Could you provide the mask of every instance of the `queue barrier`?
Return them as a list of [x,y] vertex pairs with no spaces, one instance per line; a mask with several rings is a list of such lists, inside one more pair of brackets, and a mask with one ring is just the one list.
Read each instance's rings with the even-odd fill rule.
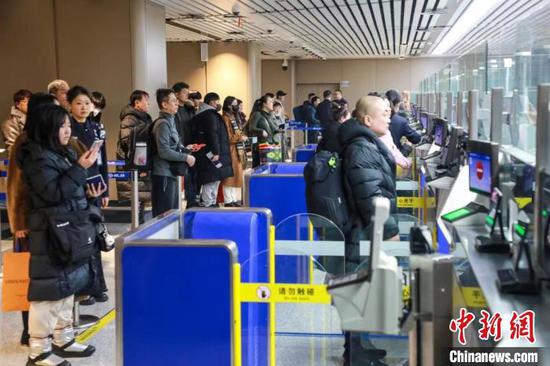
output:
[[116,248],[116,299],[117,365],[178,365],[183,363],[190,365],[241,365],[239,288],[240,279],[237,248],[234,242],[227,240],[183,240],[179,238],[179,227],[180,215],[178,211],[171,211],[118,238]]
[[[241,265],[241,283],[268,283],[273,281],[272,272],[273,265],[269,258],[271,238],[271,213],[268,209],[258,208],[239,208],[223,209],[193,208],[183,212],[182,235],[183,239],[219,239],[230,240],[236,243],[238,250],[238,258]],[[274,354],[274,348],[273,339],[270,335],[273,330],[275,307],[269,304],[253,303],[243,303],[241,307],[242,331],[242,364],[250,366],[257,365],[267,365]]]
[[317,149],[317,144],[307,144],[305,145],[301,145],[296,147],[293,152],[293,161],[298,162],[305,162],[307,163],[315,153]]
[[[267,207],[272,211],[273,225],[277,226],[287,218],[307,211],[305,199],[305,182],[303,177],[304,163],[270,163],[261,166],[251,172],[247,172],[245,176],[245,190],[244,205],[251,207]],[[278,256],[275,263],[276,282],[295,283],[309,283],[308,275],[309,259],[305,256],[300,257],[294,256]]]

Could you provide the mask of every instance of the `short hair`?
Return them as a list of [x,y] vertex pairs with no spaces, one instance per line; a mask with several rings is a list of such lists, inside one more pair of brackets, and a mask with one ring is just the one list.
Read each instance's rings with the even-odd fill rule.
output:
[[202,99],[202,95],[199,91],[195,91],[197,92],[190,93],[188,97],[189,99],[196,100],[200,100]]
[[67,93],[67,99],[69,103],[73,103],[71,102],[77,97],[81,95],[87,96],[90,100],[91,101],[92,99],[89,91],[85,87],[78,85],[76,85],[69,89]]
[[275,94],[274,94],[270,92],[266,93],[265,95],[271,98],[275,98]]
[[168,102],[170,94],[174,93],[175,92],[171,89],[165,88],[161,88],[156,90],[156,99],[159,109],[163,109],[162,104],[164,102]]
[[313,104],[316,100],[320,100],[321,99],[317,96],[313,96],[311,99],[311,103]]
[[394,89],[389,89],[385,94],[385,95],[390,102],[392,106],[393,107],[398,105],[402,100],[401,95],[399,91]]
[[273,105],[274,109],[276,107],[282,107],[282,105],[279,101],[275,101]]
[[182,89],[189,89],[189,85],[187,83],[183,82],[177,82],[173,85],[172,89],[175,93],[179,93]]
[[32,97],[32,92],[26,89],[21,89],[14,93],[13,98],[14,104],[16,104],[20,102],[25,99],[30,99],[31,95]]
[[232,111],[232,105],[236,98],[232,96],[227,96],[224,101],[223,104],[222,110],[226,112],[228,112]]
[[323,93],[323,98],[326,98],[332,95],[332,92],[329,90],[325,90]]
[[315,93],[308,93],[308,98],[306,99],[311,100],[312,97],[316,95]]
[[220,100],[220,96],[216,93],[212,92],[210,92],[206,94],[204,98],[204,103],[207,104],[211,104],[209,103],[216,100]]
[[106,106],[106,100],[104,96],[101,92],[95,91],[94,90],[91,94],[91,100],[95,107],[103,110]]
[[47,87],[48,93],[52,94],[56,94],[59,89],[64,88],[69,89],[69,87],[68,83],[64,80],[60,79],[56,79],[49,83]]
[[376,91],[371,91],[373,92],[369,92],[368,95],[369,96],[383,97],[381,95],[381,94]]
[[149,98],[149,94],[145,91],[141,90],[134,90],[131,94],[130,96],[129,103],[132,107],[135,107],[136,102],[139,101],[140,101],[145,97]]
[[53,104],[51,105],[41,105],[33,116],[33,117],[38,119],[31,124],[31,128],[27,132],[29,139],[30,139],[41,146],[48,148],[54,151],[62,153],[68,150],[60,144],[59,137],[59,130],[69,116],[68,112],[63,107]]
[[335,88],[334,93],[340,92],[339,93],[343,94],[341,89],[336,89]]

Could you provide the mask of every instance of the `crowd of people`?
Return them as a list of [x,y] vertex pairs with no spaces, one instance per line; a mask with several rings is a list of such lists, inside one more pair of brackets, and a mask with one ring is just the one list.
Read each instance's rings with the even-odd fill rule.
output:
[[[30,345],[28,365],[68,365],[64,358],[90,356],[95,347],[76,342],[72,325],[72,311],[74,300],[86,305],[109,300],[102,266],[101,251],[96,223],[102,220],[101,209],[109,206],[108,161],[106,146],[107,133],[101,117],[107,103],[102,93],[78,85],[71,87],[64,80],[54,80],[47,86],[47,93],[20,90],[15,93],[9,118],[1,126],[4,145],[9,154],[7,201],[10,228],[14,236],[14,251],[30,251],[29,311],[22,314],[24,328],[20,343]],[[117,169],[136,168],[139,172],[140,221],[145,206],[151,204],[153,216],[178,207],[178,176],[184,176],[186,206],[218,207],[219,192],[223,192],[223,207],[240,207],[239,192],[243,184],[243,171],[248,167],[247,142],[252,136],[258,143],[284,144],[284,126],[288,119],[284,90],[265,94],[255,101],[248,119],[243,110],[243,102],[234,96],[221,97],[212,91],[203,96],[184,82],[176,82],[171,89],[158,89],[154,97],[160,112],[155,120],[149,113],[151,96],[144,90],[134,90],[120,113],[120,128],[117,138],[116,159],[125,161],[126,166]],[[313,93],[300,105],[293,108],[294,118],[319,129],[307,132],[310,142],[319,142],[319,149],[336,152],[341,156],[347,181],[352,221],[348,234],[352,241],[365,235],[373,210],[371,197],[386,196],[395,208],[395,166],[409,167],[409,143],[418,143],[420,138],[402,114],[407,112],[408,100],[395,90],[390,90],[383,96],[373,93],[359,99],[352,112],[340,90],[325,90],[321,98]],[[130,200],[131,187],[128,181],[117,181],[118,201]],[[395,239],[398,233],[396,220],[387,220],[383,239]],[[80,243],[67,250],[63,237],[68,237]],[[359,260],[354,248],[349,258]]]

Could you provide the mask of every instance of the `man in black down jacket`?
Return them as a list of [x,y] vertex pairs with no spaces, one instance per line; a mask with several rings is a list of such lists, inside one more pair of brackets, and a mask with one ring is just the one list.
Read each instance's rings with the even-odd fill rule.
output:
[[[175,119],[176,128],[180,136],[180,141],[183,146],[187,146],[192,144],[191,127],[191,121],[196,112],[194,104],[189,98],[189,85],[184,82],[176,82],[172,88],[178,100],[178,110]],[[185,197],[187,204],[187,208],[191,207],[198,206],[197,195],[197,187],[195,167],[189,167],[184,178],[185,192]]]
[[198,180],[202,187],[201,197],[202,203],[205,207],[215,206],[219,184],[221,180],[233,176],[232,162],[230,152],[230,146],[227,132],[224,121],[218,112],[221,110],[220,98],[218,94],[214,93],[207,93],[204,99],[204,102],[195,116],[192,121],[192,129],[193,143],[206,145],[195,154],[197,158],[197,166]]
[[[382,142],[377,138],[387,132],[389,121],[389,116],[385,109],[385,104],[381,98],[369,96],[360,99],[357,104],[355,112],[355,117],[347,121],[340,127],[339,134],[340,143],[344,146],[343,165],[346,192],[349,205],[351,209],[351,219],[352,225],[346,245],[346,256],[350,261],[350,267],[359,264],[359,240],[370,238],[371,217],[374,213],[373,198],[379,196],[385,197],[391,200],[392,213],[396,212],[395,163],[393,157]],[[398,239],[398,226],[394,217],[390,216],[384,227],[384,241],[393,238]]]
[[[368,96],[360,99],[357,103],[353,118],[342,124],[339,130],[339,139],[344,148],[343,155],[343,165],[344,183],[350,215],[351,228],[346,231],[346,273],[355,271],[360,262],[359,245],[359,240],[370,240],[372,228],[371,217],[374,213],[373,199],[378,196],[389,198],[391,202],[391,212],[395,213],[396,205],[395,172],[396,168],[392,155],[378,137],[384,135],[388,129],[389,115],[386,110],[385,104],[380,97]],[[345,341],[344,364],[349,366],[352,353],[354,362],[369,364],[384,357],[386,353],[384,350],[376,349],[371,345],[367,349],[363,348],[361,340],[358,333],[345,332]],[[390,216],[384,226],[383,240],[398,240],[398,224],[394,217]]]

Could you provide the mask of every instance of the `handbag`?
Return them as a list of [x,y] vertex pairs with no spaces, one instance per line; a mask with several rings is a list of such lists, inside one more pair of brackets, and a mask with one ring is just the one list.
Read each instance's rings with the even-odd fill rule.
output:
[[90,257],[94,252],[94,248],[97,238],[97,222],[93,222],[90,218],[91,214],[90,209],[61,213],[49,214],[47,218],[49,245],[47,246],[51,259],[64,266],[70,264],[82,262]]
[[27,298],[29,283],[29,272],[30,252],[8,252],[3,255],[3,264],[4,266],[2,284],[2,312],[17,311],[27,311],[29,308],[29,303]]

